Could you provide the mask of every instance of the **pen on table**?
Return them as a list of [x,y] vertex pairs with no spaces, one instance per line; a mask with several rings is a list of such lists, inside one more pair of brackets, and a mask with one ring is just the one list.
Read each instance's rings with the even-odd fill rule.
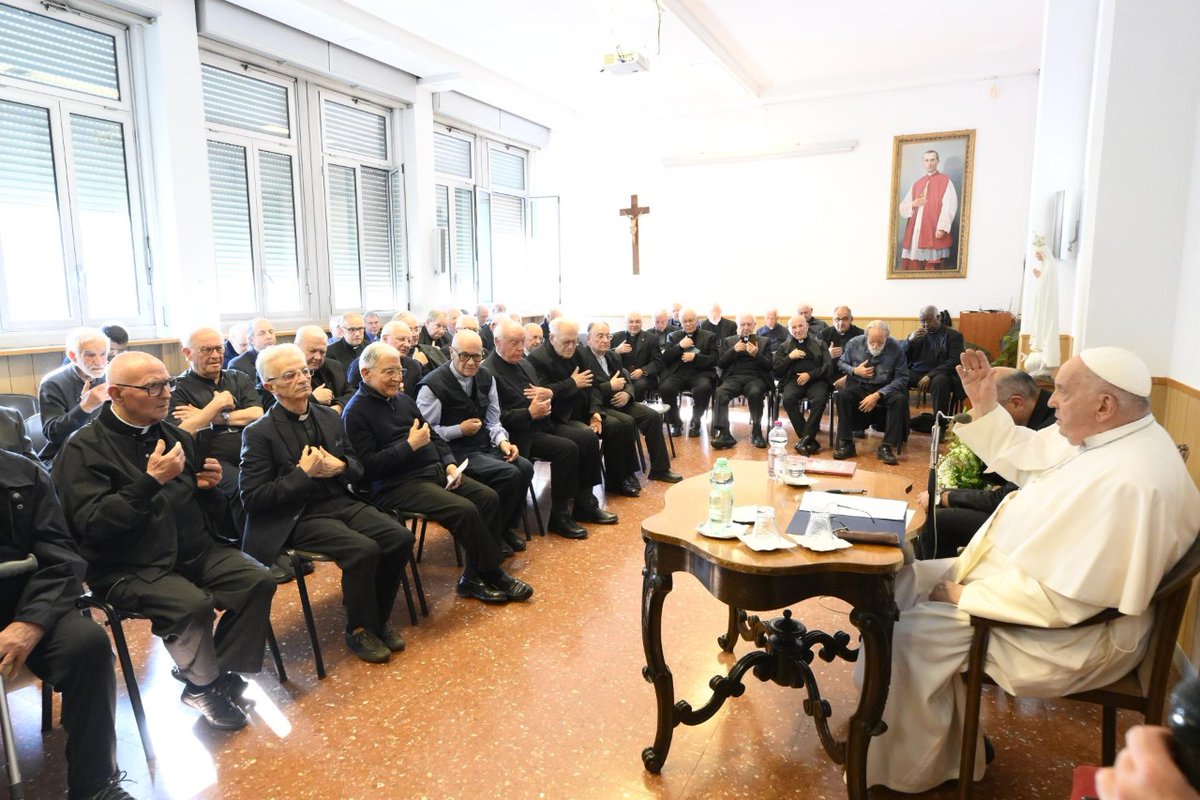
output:
[[846,488],[842,489],[836,488],[825,490],[830,494],[865,494],[866,490],[863,488]]

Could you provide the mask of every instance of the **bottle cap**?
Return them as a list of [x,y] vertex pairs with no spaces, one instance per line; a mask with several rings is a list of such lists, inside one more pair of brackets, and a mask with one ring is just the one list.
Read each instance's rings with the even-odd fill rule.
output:
[[728,464],[726,457],[721,457],[717,459],[715,466],[719,469],[728,469]]

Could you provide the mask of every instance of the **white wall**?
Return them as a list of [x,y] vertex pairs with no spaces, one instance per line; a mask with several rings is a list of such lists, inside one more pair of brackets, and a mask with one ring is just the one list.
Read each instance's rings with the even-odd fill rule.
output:
[[[1189,196],[1195,191],[1191,168],[1196,134],[1196,111],[1200,96],[1200,5],[1192,0],[1156,0],[1152,2],[1101,0],[1093,103],[1089,135],[1079,283],[1076,299],[1074,332],[1077,346],[1124,345],[1141,354],[1155,376],[1167,374],[1173,362],[1169,337],[1176,329],[1176,292],[1180,289],[1184,239],[1189,231]],[[1186,338],[1180,346],[1192,348]]]
[[[868,314],[914,316],[921,305],[932,302],[953,311],[982,308],[1018,309],[1029,202],[1037,78],[1032,75],[987,82],[960,83],[905,91],[834,98],[755,110],[637,122],[618,119],[581,119],[577,126],[555,129],[549,148],[538,155],[536,192],[562,195],[563,302],[583,314],[619,313],[631,306],[647,308],[678,300],[705,309],[716,299],[728,312],[812,302],[819,315],[828,315],[836,304],[846,302]],[[977,131],[967,279],[886,280],[892,150],[894,135],[966,129]],[[666,168],[661,158],[704,151],[739,151],[856,138],[861,143],[854,152],[759,162]],[[652,209],[640,222],[642,276],[631,276],[629,222],[617,212],[628,205],[631,192]]]
[[[1174,325],[1174,335],[1169,338],[1174,344],[1171,356],[1169,376],[1200,390],[1200,359],[1197,355],[1195,318],[1200,305],[1200,106],[1196,106],[1193,113],[1194,139],[1183,251],[1177,294],[1177,301]],[[1167,292],[1163,305],[1170,305],[1171,296]]]

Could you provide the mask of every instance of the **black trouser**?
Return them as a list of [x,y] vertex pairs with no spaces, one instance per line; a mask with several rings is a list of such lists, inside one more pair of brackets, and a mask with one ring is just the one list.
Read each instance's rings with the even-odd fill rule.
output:
[[654,391],[657,386],[657,380],[655,376],[647,375],[643,374],[642,376],[633,380],[632,385],[634,399],[640,402],[644,400],[647,393]]
[[514,528],[518,523],[518,519],[524,510],[528,493],[533,477],[533,466],[529,460],[520,456],[510,463],[504,460],[498,449],[494,448],[487,452],[468,453],[469,462],[465,471],[467,475],[496,491],[500,500],[502,526],[507,529]]
[[108,636],[91,618],[70,610],[48,629],[28,657],[27,664],[35,675],[62,693],[62,720],[67,736],[66,747],[68,796],[73,799],[88,797],[98,792],[114,778],[117,771],[115,721],[115,680],[112,654]]
[[[837,395],[838,426],[837,437],[839,442],[851,442],[852,431],[864,429],[871,416],[858,410],[859,405],[865,397],[875,392],[879,387],[872,386],[859,381],[847,381],[846,386]],[[881,398],[872,413],[884,413],[886,417],[883,443],[898,448],[903,441],[908,411],[907,394],[901,390]]]
[[[825,380],[811,380],[803,386],[797,384],[795,376],[790,376],[783,385],[781,392],[781,404],[791,422],[793,429],[800,438],[809,437],[816,439],[819,433],[820,420],[829,399],[830,386]],[[804,398],[809,400],[809,412],[806,419],[800,406]]]
[[414,538],[411,532],[391,516],[368,504],[347,498],[343,504],[324,504],[319,510],[305,514],[297,523],[288,541],[293,548],[317,552],[332,558],[342,571],[342,591],[348,630],[352,631],[360,627],[372,632],[379,632],[384,628],[392,610],[404,568],[411,558]]
[[246,527],[246,513],[241,498],[239,487],[240,464],[222,459],[218,459],[222,469],[222,477],[216,488],[228,501],[237,531],[244,532]]
[[767,391],[767,382],[759,375],[731,375],[722,379],[715,396],[713,415],[713,428],[729,431],[728,414],[728,406],[732,400],[742,395],[746,395],[749,405],[752,428],[760,428],[765,395]]
[[549,461],[551,468],[551,482],[552,514],[570,513],[570,504],[573,499],[584,507],[590,507],[596,502],[591,490],[594,485],[600,482],[600,440],[589,428],[581,424],[560,425],[552,432],[536,431],[532,434],[531,455],[540,460]]
[[376,498],[378,504],[387,508],[423,514],[447,529],[464,552],[465,574],[474,578],[477,573],[493,570],[501,564],[502,558],[498,543],[501,529],[500,500],[495,491],[464,474],[459,485],[452,491],[444,489],[444,475],[440,470],[430,477],[414,477],[397,486],[386,489]]
[[949,558],[957,556],[959,549],[966,546],[982,525],[991,516],[989,512],[963,508],[937,508],[934,513],[937,532],[936,543],[931,535],[922,529],[915,550],[916,557],[920,559]]
[[629,402],[621,409],[611,408],[605,409],[607,427],[607,417],[614,417],[613,424],[619,424],[623,429],[632,429],[633,433],[630,437],[630,459],[627,465],[628,475],[633,475],[640,467],[637,460],[635,438],[640,433],[644,436],[652,473],[670,470],[671,464],[663,431],[663,421],[661,413],[641,403]]
[[604,474],[604,481],[606,488],[613,489],[620,486],[626,479],[635,475],[639,468],[635,438],[638,433],[634,419],[629,415],[610,407],[602,410],[602,439]]
[[691,426],[698,426],[707,408],[714,391],[714,378],[709,372],[688,370],[676,372],[660,380],[659,393],[662,401],[669,406],[669,423],[677,425],[682,424],[679,412],[679,395],[682,390],[692,391],[693,407]]
[[[939,410],[946,415],[950,415],[951,405],[954,398],[964,396],[965,393],[957,374],[953,373],[940,373],[930,375],[930,383],[928,388],[932,407],[935,412]],[[925,374],[910,373],[909,382],[909,388],[915,388],[920,380]]]
[[[214,544],[190,561],[177,563],[174,571],[150,582],[130,575],[92,581],[97,594],[118,609],[143,614],[151,620],[153,634],[163,638],[165,646],[185,678],[197,685],[207,685],[223,672],[255,673],[261,671],[271,603],[277,586],[270,572],[248,556],[233,547]],[[214,631],[215,608],[224,611]]]

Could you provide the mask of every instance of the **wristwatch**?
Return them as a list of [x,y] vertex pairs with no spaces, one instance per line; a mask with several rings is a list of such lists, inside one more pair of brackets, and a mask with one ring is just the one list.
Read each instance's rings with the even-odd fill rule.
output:
[[230,413],[227,411],[222,411],[220,415],[222,422],[225,426],[229,426],[230,422]]

